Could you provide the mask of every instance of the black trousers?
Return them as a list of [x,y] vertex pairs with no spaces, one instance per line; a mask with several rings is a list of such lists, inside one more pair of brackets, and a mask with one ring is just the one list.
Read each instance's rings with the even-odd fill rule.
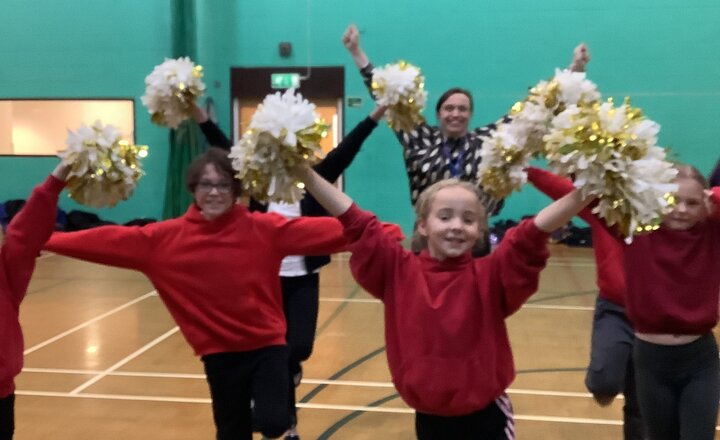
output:
[[281,277],[281,283],[283,298],[283,303],[287,326],[286,338],[289,352],[288,378],[289,390],[289,405],[292,416],[296,421],[296,409],[295,405],[296,397],[293,376],[301,372],[301,363],[309,358],[312,352],[313,348],[317,323],[319,303],[319,274],[313,273],[308,275],[293,277]]
[[[216,440],[252,440],[253,422],[255,428],[267,437],[273,438],[281,436],[291,425],[291,418],[287,404],[289,392],[287,378],[288,352],[286,346],[271,346],[247,352],[232,352],[207,355],[202,357],[212,399],[213,415],[217,431]],[[254,400],[254,421],[251,409],[251,400]]]
[[13,438],[14,430],[14,413],[15,395],[13,394],[0,399],[0,440],[10,440]]
[[720,395],[720,373],[717,345],[712,332],[691,343],[677,346],[658,345],[636,339],[634,353],[639,403],[651,440],[714,440],[718,411],[718,399]]
[[467,415],[448,417],[416,412],[415,424],[417,440],[509,440],[514,439],[514,433],[508,432],[508,417],[500,408],[497,403],[493,403],[483,409]]
[[585,381],[586,387],[598,398],[613,398],[622,392],[625,396],[623,409],[624,421],[623,431],[625,440],[646,440],[646,433],[637,398],[633,358],[634,330],[626,315],[624,308],[598,296],[596,303],[593,320],[591,347],[591,360],[587,370]]

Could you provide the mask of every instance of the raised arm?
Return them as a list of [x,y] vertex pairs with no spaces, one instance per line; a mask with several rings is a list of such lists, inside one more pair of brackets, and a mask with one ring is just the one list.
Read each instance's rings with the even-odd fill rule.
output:
[[360,46],[359,36],[359,32],[357,28],[354,24],[348,25],[348,27],[342,37],[343,44],[351,55],[358,69],[362,70],[370,64],[369,59],[364,51]]
[[575,189],[569,193],[554,202],[539,212],[534,218],[534,223],[540,230],[550,233],[563,226],[569,221],[591,202],[595,198],[589,198],[583,199],[579,190]]
[[584,43],[580,43],[574,48],[573,53],[573,57],[569,66],[568,65],[568,69],[575,72],[584,72],[586,66],[589,62],[591,58],[589,51],[587,47]]
[[191,108],[191,116],[198,124],[210,145],[218,147],[229,151],[233,144],[229,139],[215,123],[211,120],[209,118],[205,110],[200,107],[193,101]]
[[497,250],[487,257],[492,265],[491,271],[498,279],[501,286],[504,314],[508,316],[517,311],[526,300],[538,289],[540,272],[545,266],[549,253],[547,249],[547,240],[550,233],[566,223],[593,199],[590,198],[583,200],[578,190],[573,190],[541,211],[531,220],[524,220],[520,225],[509,230]]
[[306,166],[301,166],[297,168],[298,176],[303,182],[307,190],[326,210],[331,215],[336,217],[341,215],[347,211],[353,203],[353,200],[343,192],[324,179],[314,170]]
[[35,187],[24,206],[13,219],[8,226],[7,233],[0,254],[2,262],[2,268],[6,274],[13,300],[19,303],[26,291],[35,265],[35,260],[43,246],[55,228],[57,212],[57,204],[59,195],[65,185],[65,180],[69,172],[69,167],[59,164],[43,183]]
[[[534,167],[528,167],[528,181],[540,191],[552,199],[556,200],[569,193],[575,188],[571,180],[554,174],[542,169]],[[597,216],[593,214],[590,207],[585,207],[580,212],[578,216],[587,222],[592,226],[603,226],[604,224]]]
[[355,25],[350,25],[343,34],[342,41],[352,58],[361,75],[362,79],[372,98],[375,99],[371,88],[374,65],[373,66],[365,52],[360,46],[359,37],[359,31]]
[[143,271],[151,263],[153,251],[149,230],[156,227],[158,222],[144,227],[132,226],[119,226],[115,225],[99,227],[75,232],[57,232],[52,235],[45,245],[45,249],[67,256],[83,260],[106,265]]
[[344,234],[347,240],[349,249],[352,253],[350,260],[350,268],[354,278],[369,293],[381,299],[385,297],[386,289],[399,260],[406,254],[399,241],[402,237],[401,231],[396,228],[387,228],[394,225],[382,224],[372,213],[361,210],[358,206],[353,203],[352,199],[334,186],[323,179],[313,170],[305,166],[298,170],[299,176],[312,196],[333,216],[338,216],[344,228]]
[[353,161],[360,149],[363,143],[376,127],[379,120],[384,113],[385,107],[377,107],[369,116],[362,121],[349,133],[348,133],[336,147],[330,151],[324,159],[313,167],[316,172],[325,179],[330,182],[335,182],[338,178]]

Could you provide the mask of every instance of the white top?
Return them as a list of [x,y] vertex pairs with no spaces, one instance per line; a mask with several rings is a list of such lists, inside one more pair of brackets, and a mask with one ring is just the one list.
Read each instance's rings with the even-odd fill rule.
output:
[[[290,277],[303,276],[308,274],[303,256],[293,255],[291,256],[287,256],[282,260],[279,275],[285,277]],[[286,218],[291,219],[297,218],[301,216],[300,202],[297,202],[292,204],[282,203],[270,202],[268,206],[268,212],[273,212],[281,215]]]

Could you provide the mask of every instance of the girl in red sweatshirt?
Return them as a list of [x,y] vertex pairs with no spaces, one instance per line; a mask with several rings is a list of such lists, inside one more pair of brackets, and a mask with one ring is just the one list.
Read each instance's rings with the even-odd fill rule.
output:
[[[608,230],[603,220],[598,218],[588,206],[580,212],[578,216],[590,224],[596,265],[597,284],[599,291],[593,316],[590,364],[586,372],[585,385],[600,405],[608,406],[621,391],[624,395],[623,416],[624,420],[623,433],[625,440],[645,440],[646,436],[637,398],[632,352],[634,343],[634,332],[625,310],[625,301],[626,291],[623,264],[624,245],[612,231]],[[557,199],[572,191],[574,187],[571,180],[531,166],[528,170],[528,181],[541,191],[553,199]]]
[[321,255],[336,252],[346,246],[341,224],[335,218],[305,217],[288,220],[277,214],[250,213],[246,207],[235,203],[240,189],[226,151],[213,147],[190,165],[187,175],[187,185],[195,200],[183,217],[150,224],[142,227],[108,226],[71,233],[55,233],[45,247],[57,253],[98,263],[138,270],[149,278],[188,342],[203,362],[210,390],[218,440],[252,440],[250,401],[254,399],[254,419],[257,427],[266,437],[280,437],[290,426],[288,370],[288,355],[285,337],[286,331],[280,282],[278,275],[282,259],[287,255]]
[[494,440],[514,439],[511,408],[505,390],[514,378],[514,366],[504,319],[516,311],[538,287],[539,274],[548,259],[547,241],[549,233],[565,223],[588,203],[575,191],[544,209],[533,219],[526,220],[509,232],[496,251],[487,257],[472,259],[471,250],[488,224],[475,185],[453,179],[438,182],[423,192],[416,206],[418,230],[428,247],[417,255],[407,250],[381,230],[380,223],[372,214],[357,207],[351,199],[308,168],[302,168],[301,173],[307,189],[331,214],[340,217],[353,254],[350,263],[353,276],[364,289],[384,302],[385,308],[385,327],[388,362],[394,384],[405,401],[416,410],[416,433],[419,440],[480,438]]
[[[716,341],[711,331],[718,321],[718,293],[720,289],[720,220],[710,215],[720,201],[720,187],[706,192],[707,181],[695,168],[680,165],[677,181],[676,207],[665,219],[660,229],[648,234],[635,237],[632,244],[626,247],[624,260],[627,289],[626,303],[629,317],[635,328],[636,339],[634,354],[639,403],[651,440],[714,440],[720,390],[718,351]],[[715,207],[708,202],[710,198],[715,202]]]
[[19,320],[19,306],[25,295],[35,266],[35,259],[55,227],[58,197],[65,185],[65,180],[69,171],[66,166],[58,165],[45,182],[35,188],[25,204],[8,226],[4,241],[0,230],[0,316],[0,383],[0,440],[12,440],[14,429],[14,379],[22,370],[24,342]]

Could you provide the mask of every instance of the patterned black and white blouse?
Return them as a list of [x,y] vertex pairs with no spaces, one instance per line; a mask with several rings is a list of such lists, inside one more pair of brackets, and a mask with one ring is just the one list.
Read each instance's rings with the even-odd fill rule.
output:
[[[416,126],[411,132],[395,131],[396,135],[403,147],[405,164],[409,182],[411,197],[411,201],[414,206],[423,190],[434,183],[447,178],[455,177],[463,181],[477,183],[478,164],[482,161],[480,155],[484,139],[495,129],[496,123],[505,119],[501,119],[495,123],[473,129],[462,138],[454,139],[446,138],[439,127],[424,124]],[[504,201],[492,197],[488,194],[482,193],[481,201],[489,215],[496,215],[502,207]],[[366,85],[372,94],[371,86],[373,65],[369,64],[360,71]]]

